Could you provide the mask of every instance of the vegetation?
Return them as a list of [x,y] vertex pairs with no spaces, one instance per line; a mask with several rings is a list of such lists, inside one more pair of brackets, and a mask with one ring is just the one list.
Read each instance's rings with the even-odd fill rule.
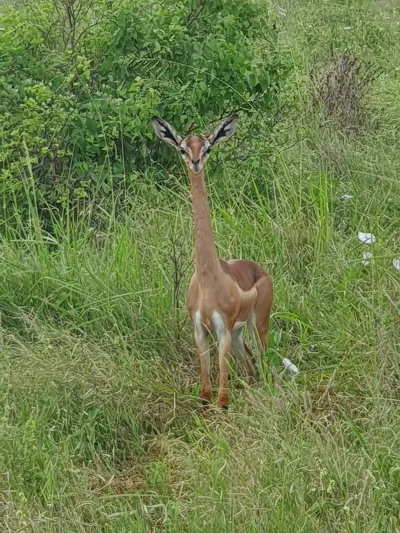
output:
[[2,20],[6,30],[0,36],[1,55],[0,60],[1,92],[0,117],[2,144],[3,179],[7,179],[5,207],[16,201],[20,209],[27,206],[20,179],[26,176],[26,157],[31,162],[35,181],[41,192],[39,207],[45,202],[69,206],[73,199],[108,196],[111,188],[135,189],[143,169],[148,167],[151,174],[163,172],[172,163],[157,154],[158,144],[154,144],[149,118],[157,111],[168,118],[173,118],[178,128],[189,129],[214,120],[224,113],[240,107],[253,125],[257,123],[257,110],[272,111],[276,108],[277,91],[284,78],[284,66],[272,45],[276,35],[269,22],[265,2],[214,0],[202,2],[168,0],[164,2],[91,0],[46,0],[26,3],[21,8],[5,10]]
[[[0,7],[1,222],[0,261],[0,523],[2,531],[135,532],[375,532],[400,530],[400,455],[399,272],[392,261],[400,256],[400,157],[398,149],[400,121],[400,11],[395,2],[362,0],[358,2],[272,1],[151,2],[54,2],[24,2]],[[179,158],[155,143],[147,120],[155,111],[182,129],[207,127],[232,108],[241,110],[237,136],[210,159],[207,179],[215,233],[221,257],[248,257],[266,266],[274,279],[275,297],[268,354],[258,354],[259,378],[253,389],[244,384],[233,367],[230,415],[213,410],[203,416],[198,405],[199,367],[184,307],[186,286],[192,267],[191,214],[187,179]],[[281,364],[286,356],[301,372],[294,378]],[[357,233],[374,233],[375,244],[360,243]],[[71,8],[82,10],[72,25]],[[363,265],[365,251],[374,255]]]

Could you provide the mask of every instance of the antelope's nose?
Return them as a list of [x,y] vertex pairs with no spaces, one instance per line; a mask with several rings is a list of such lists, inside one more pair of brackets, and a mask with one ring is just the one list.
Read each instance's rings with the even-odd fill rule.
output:
[[200,160],[199,159],[195,160],[193,159],[192,161],[194,165],[198,165]]

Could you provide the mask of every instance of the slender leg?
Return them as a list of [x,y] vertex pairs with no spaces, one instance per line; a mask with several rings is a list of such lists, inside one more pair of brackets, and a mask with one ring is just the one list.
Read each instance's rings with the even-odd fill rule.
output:
[[218,405],[220,408],[227,409],[229,404],[228,380],[229,378],[229,362],[231,346],[231,333],[227,328],[224,319],[218,312],[214,312],[212,318],[218,342],[219,358],[219,367],[220,371],[219,382],[218,401]]
[[229,331],[225,331],[224,335],[219,340],[219,358],[220,378],[218,396],[218,405],[220,408],[227,409],[229,404],[228,380],[229,378],[229,364],[231,344],[231,335]]
[[194,336],[200,360],[201,368],[201,381],[202,385],[201,392],[201,398],[204,405],[208,404],[211,400],[212,390],[211,392],[210,369],[210,348],[206,330],[204,328],[199,317],[196,317],[194,321],[195,327]]
[[261,345],[262,350],[265,354],[268,348],[268,337],[269,321],[273,297],[273,291],[272,282],[269,276],[266,276],[257,282],[257,290],[258,296],[253,315],[251,318],[251,325],[256,328],[258,336],[258,344]]
[[201,392],[201,398],[204,405],[208,404],[211,400],[212,393],[211,389],[210,372],[210,356],[209,341],[207,337],[204,337],[202,340],[198,339],[195,333],[195,339],[199,355],[201,367],[201,381],[202,385]]
[[[265,309],[260,317],[260,315],[253,314],[249,320],[248,325],[249,331],[253,338],[258,348],[264,355],[267,351],[268,347],[268,338],[269,322],[270,308]],[[251,351],[245,346],[248,352]]]
[[222,316],[215,311],[212,316],[214,326],[218,341],[219,363],[219,378],[218,401],[218,407],[224,409],[228,409],[229,401],[228,383],[229,375],[229,360],[231,348],[231,333],[228,329]]
[[247,381],[250,383],[252,382],[255,374],[256,366],[256,360],[253,353],[251,351],[245,343],[244,342],[244,346],[246,353],[246,357],[245,361],[246,363],[249,380]]
[[234,356],[243,360],[246,368],[247,377],[247,381],[250,382],[254,375],[255,369],[255,363],[254,358],[251,352],[248,347],[244,344],[243,339],[243,329],[232,331],[232,342],[231,351]]
[[263,352],[266,353],[268,349],[268,323],[265,327],[264,325],[259,327],[257,325],[257,330],[259,341],[260,341]]

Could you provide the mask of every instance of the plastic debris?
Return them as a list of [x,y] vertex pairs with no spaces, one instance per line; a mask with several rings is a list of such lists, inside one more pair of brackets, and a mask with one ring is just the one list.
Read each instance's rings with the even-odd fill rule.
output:
[[353,195],[349,194],[344,194],[340,197],[345,200],[349,200],[353,199]]
[[367,251],[363,253],[363,258],[362,263],[364,266],[368,266],[372,261],[373,263],[373,254],[370,252]]
[[282,361],[283,364],[285,368],[289,370],[292,374],[297,375],[299,374],[299,370],[298,369],[289,359],[285,358]]
[[395,269],[400,271],[400,258],[395,258],[397,259],[393,259],[393,265]]
[[358,232],[358,237],[360,241],[366,244],[374,244],[376,241],[376,237],[371,233]]

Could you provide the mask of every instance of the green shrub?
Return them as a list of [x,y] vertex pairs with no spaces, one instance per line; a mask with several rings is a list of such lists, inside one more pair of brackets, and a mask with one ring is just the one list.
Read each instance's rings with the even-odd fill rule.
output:
[[29,166],[39,192],[39,205],[67,204],[72,199],[95,195],[100,198],[109,194],[112,188],[133,188],[142,171],[159,163],[164,170],[176,160],[154,140],[149,123],[150,116],[157,112],[185,132],[209,123],[234,110],[243,110],[255,128],[260,122],[260,112],[266,117],[277,107],[277,93],[286,70],[275,49],[276,36],[268,19],[268,4],[263,0],[206,0],[195,3],[191,0],[137,1],[91,0],[49,0],[28,2],[22,7],[4,8],[0,16],[0,112],[2,210],[16,202],[21,212],[27,205],[24,182]]

